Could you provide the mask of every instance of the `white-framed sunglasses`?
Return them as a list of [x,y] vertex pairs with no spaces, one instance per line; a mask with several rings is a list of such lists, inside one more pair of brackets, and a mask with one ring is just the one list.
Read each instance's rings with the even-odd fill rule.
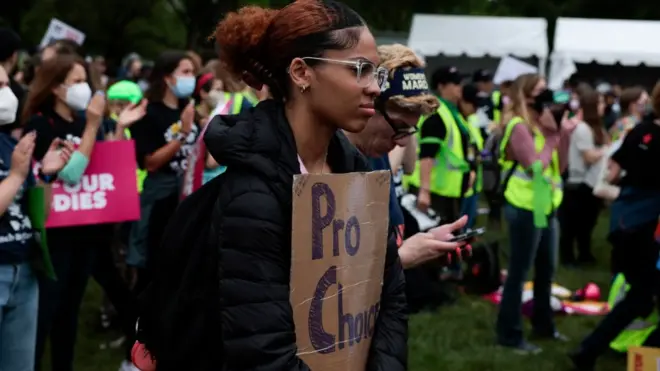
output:
[[356,75],[358,84],[362,87],[367,87],[375,80],[381,91],[385,89],[388,77],[388,71],[386,68],[377,66],[369,61],[361,60],[344,60],[316,57],[302,57],[303,60],[319,61],[320,62],[336,64],[347,66],[354,70]]

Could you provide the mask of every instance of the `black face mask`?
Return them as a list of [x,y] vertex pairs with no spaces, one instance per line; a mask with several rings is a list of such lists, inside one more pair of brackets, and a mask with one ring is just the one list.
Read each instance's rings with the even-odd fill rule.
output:
[[529,106],[533,109],[538,113],[542,113],[545,108],[553,104],[554,100],[554,96],[552,90],[546,89],[534,98],[534,102]]
[[555,121],[560,128],[562,121],[562,120],[567,109],[566,106],[562,105],[561,107],[557,108],[551,110],[551,112]]

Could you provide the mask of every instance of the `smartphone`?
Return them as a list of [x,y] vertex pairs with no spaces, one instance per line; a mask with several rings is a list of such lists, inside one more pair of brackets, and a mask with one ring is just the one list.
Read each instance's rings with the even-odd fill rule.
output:
[[456,236],[449,241],[450,242],[469,242],[480,236],[484,235],[486,230],[486,228],[482,227],[483,228],[470,229],[466,230],[466,232]]

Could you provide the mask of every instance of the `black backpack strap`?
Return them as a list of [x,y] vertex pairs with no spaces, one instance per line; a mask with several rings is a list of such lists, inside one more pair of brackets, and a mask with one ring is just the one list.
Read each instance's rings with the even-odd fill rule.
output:
[[501,195],[503,198],[503,195],[506,190],[507,185],[514,173],[516,168],[519,164],[519,162],[514,160],[512,168],[506,173],[506,175],[499,185],[496,193],[497,195]]

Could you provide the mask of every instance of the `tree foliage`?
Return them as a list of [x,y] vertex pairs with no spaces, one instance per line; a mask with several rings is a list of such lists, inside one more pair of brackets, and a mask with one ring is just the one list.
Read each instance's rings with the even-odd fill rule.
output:
[[[85,46],[88,52],[102,54],[115,61],[133,50],[150,58],[166,48],[212,49],[212,44],[208,39],[218,22],[227,12],[247,4],[257,4],[263,6],[282,7],[292,0],[58,0],[10,0],[3,4],[0,16],[0,24],[6,24],[20,32],[27,45],[38,45],[41,40],[51,18],[55,17],[83,31],[87,36]],[[403,0],[343,0],[364,17],[374,30],[407,31],[414,13],[424,13],[543,17],[550,19],[551,33],[556,17],[563,16],[593,18],[660,19],[660,8],[652,6],[653,2],[643,3],[639,2],[632,6],[622,6],[619,0]]]

